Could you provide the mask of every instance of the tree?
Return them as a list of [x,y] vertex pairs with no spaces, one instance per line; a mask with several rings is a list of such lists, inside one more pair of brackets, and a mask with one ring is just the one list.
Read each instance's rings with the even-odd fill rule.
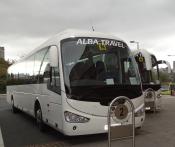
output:
[[10,61],[5,61],[4,59],[0,58],[0,93],[5,93],[6,91],[6,83],[7,71],[8,67],[13,63],[8,62]]
[[166,72],[160,71],[160,81],[163,82],[170,82],[171,80],[171,75],[170,74]]

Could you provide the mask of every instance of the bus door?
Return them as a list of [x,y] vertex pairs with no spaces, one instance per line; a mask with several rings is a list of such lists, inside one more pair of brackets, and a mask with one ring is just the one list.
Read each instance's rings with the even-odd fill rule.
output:
[[[53,65],[51,62],[49,66],[49,70],[50,74],[48,81],[47,82],[47,88],[49,92],[47,107],[48,111],[47,110],[48,114],[47,115],[49,123],[55,127],[58,128],[56,127],[60,128],[62,124],[62,122],[60,118],[62,110],[61,90],[60,73],[59,66],[58,62],[56,65]],[[57,49],[56,46],[53,46],[54,50],[56,50],[56,54],[53,56],[57,56],[58,59]],[[52,55],[49,57],[52,58]],[[56,63],[58,60],[57,58],[57,60]]]

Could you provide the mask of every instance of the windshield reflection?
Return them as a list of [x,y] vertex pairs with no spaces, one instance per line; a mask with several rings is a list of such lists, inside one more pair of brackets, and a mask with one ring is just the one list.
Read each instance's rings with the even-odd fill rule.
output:
[[[81,44],[77,41],[81,40],[78,38],[67,39],[62,41],[62,52],[63,68],[65,83],[68,87],[80,86],[111,85],[121,85],[125,84],[130,85],[136,85],[141,84],[138,77],[138,73],[136,71],[136,67],[134,66],[132,58],[129,55],[128,48],[126,44],[122,42],[116,41],[120,44],[117,46],[114,44],[110,45],[108,42],[108,45],[102,44],[102,39],[98,38],[91,38],[91,40],[95,39],[96,43],[92,44],[84,43],[86,44]],[[115,40],[105,39],[109,42],[115,42]]]

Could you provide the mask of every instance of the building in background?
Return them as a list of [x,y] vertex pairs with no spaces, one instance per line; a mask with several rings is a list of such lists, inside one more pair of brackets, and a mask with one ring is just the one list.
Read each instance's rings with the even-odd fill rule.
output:
[[0,58],[3,58],[4,60],[4,47],[0,47]]
[[173,73],[175,73],[175,61],[173,61]]

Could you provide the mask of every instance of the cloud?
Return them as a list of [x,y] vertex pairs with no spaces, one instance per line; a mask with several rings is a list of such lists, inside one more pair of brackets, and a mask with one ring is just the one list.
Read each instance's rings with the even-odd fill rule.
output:
[[[0,43],[6,47],[6,54],[7,58],[14,56],[20,56],[19,53],[25,53],[34,48],[51,36],[67,28],[72,28],[90,30],[92,25],[93,25],[96,31],[111,33],[125,40],[129,43],[130,40],[135,40],[140,42],[140,46],[156,53],[158,52],[158,56],[161,58],[164,53],[163,49],[171,44],[169,52],[172,53],[173,48],[175,47],[173,42],[174,37],[172,37],[175,33],[175,8],[174,10],[175,1],[171,0],[134,0],[130,1],[126,0],[89,0],[85,1],[79,0],[32,0],[28,1],[20,0],[0,0],[0,16],[1,20],[0,27]],[[136,46],[128,44],[133,47]],[[170,40],[168,42],[164,40]]]
[[[36,0],[26,1],[20,0],[16,0],[15,3],[8,0],[2,4],[0,8],[3,7],[3,9],[0,9],[2,21],[0,31],[6,34],[12,33],[17,34],[35,36],[41,36],[46,35],[57,32],[66,28],[71,27],[83,28],[82,26],[89,28],[92,20],[96,23],[103,21],[107,11],[110,7],[107,0],[102,2],[99,0],[95,2],[92,0],[86,1],[78,0],[70,1],[66,0],[62,1],[50,1],[46,0],[42,1]],[[2,17],[5,15],[7,17]]]
[[2,46],[5,46],[5,55],[7,59],[13,59],[17,60],[21,57],[27,54],[46,40],[46,38],[38,38],[40,37],[34,38],[33,37],[31,38],[24,37],[18,36],[10,36],[6,37],[0,36],[0,40],[4,40],[4,42],[1,42]]

